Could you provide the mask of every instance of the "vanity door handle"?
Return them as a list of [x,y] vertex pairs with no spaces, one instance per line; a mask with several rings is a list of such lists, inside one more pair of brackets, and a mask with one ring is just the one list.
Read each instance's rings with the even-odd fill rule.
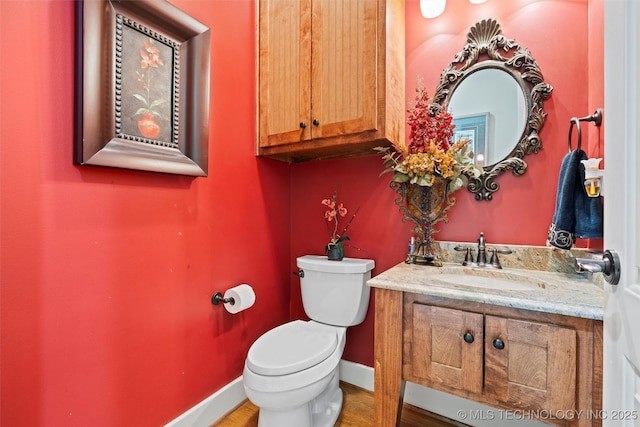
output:
[[495,349],[501,350],[505,348],[505,344],[504,341],[499,338],[497,338],[493,341],[493,345]]
[[307,126],[308,125],[304,122],[300,122],[299,126],[301,129],[305,129]]
[[463,337],[463,338],[465,342],[470,344],[474,342],[474,337],[472,333],[470,332],[466,332]]

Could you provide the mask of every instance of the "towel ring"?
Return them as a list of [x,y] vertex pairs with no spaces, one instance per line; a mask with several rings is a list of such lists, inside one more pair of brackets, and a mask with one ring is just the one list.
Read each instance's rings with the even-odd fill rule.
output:
[[575,118],[571,118],[568,139],[568,151],[572,153],[572,132],[574,125],[575,124],[577,131],[577,149],[580,150],[581,148],[581,129],[579,119],[574,117]]
[[577,149],[580,150],[581,148],[581,130],[580,123],[581,121],[594,122],[595,126],[600,126],[602,122],[602,109],[597,109],[592,115],[579,118],[574,117],[570,119],[570,126],[568,138],[568,148],[570,153],[572,150],[572,146],[571,142],[572,138],[572,132],[574,123],[577,129]]

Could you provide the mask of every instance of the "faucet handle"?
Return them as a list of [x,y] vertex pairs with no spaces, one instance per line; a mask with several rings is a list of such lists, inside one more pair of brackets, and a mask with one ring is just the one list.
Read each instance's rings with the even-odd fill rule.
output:
[[488,250],[491,252],[490,265],[495,268],[501,269],[502,267],[498,258],[498,253],[503,254],[511,254],[512,252],[511,250],[507,249],[502,249],[492,248]]
[[454,248],[455,251],[465,251],[465,258],[463,264],[463,265],[467,265],[467,263],[469,263],[473,262],[473,258],[471,254],[472,250],[473,252],[475,250],[471,247],[467,246],[456,245]]
[[512,250],[508,249],[499,249],[495,248],[497,249],[492,249],[498,253],[503,254],[512,254],[513,252]]

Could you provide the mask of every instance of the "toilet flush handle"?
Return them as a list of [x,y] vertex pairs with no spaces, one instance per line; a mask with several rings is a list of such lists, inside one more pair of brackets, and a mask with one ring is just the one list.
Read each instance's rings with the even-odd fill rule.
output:
[[304,278],[304,271],[301,269],[297,270],[299,271],[294,271],[293,274],[301,278]]

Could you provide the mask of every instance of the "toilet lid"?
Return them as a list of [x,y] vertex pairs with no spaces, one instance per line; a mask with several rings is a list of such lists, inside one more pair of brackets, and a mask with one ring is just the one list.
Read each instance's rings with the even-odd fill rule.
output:
[[335,330],[324,328],[319,328],[309,322],[297,320],[283,325],[269,331],[256,340],[249,350],[247,358],[248,368],[255,373],[270,376],[284,375],[300,371],[316,365],[326,359],[336,348],[338,340]]

